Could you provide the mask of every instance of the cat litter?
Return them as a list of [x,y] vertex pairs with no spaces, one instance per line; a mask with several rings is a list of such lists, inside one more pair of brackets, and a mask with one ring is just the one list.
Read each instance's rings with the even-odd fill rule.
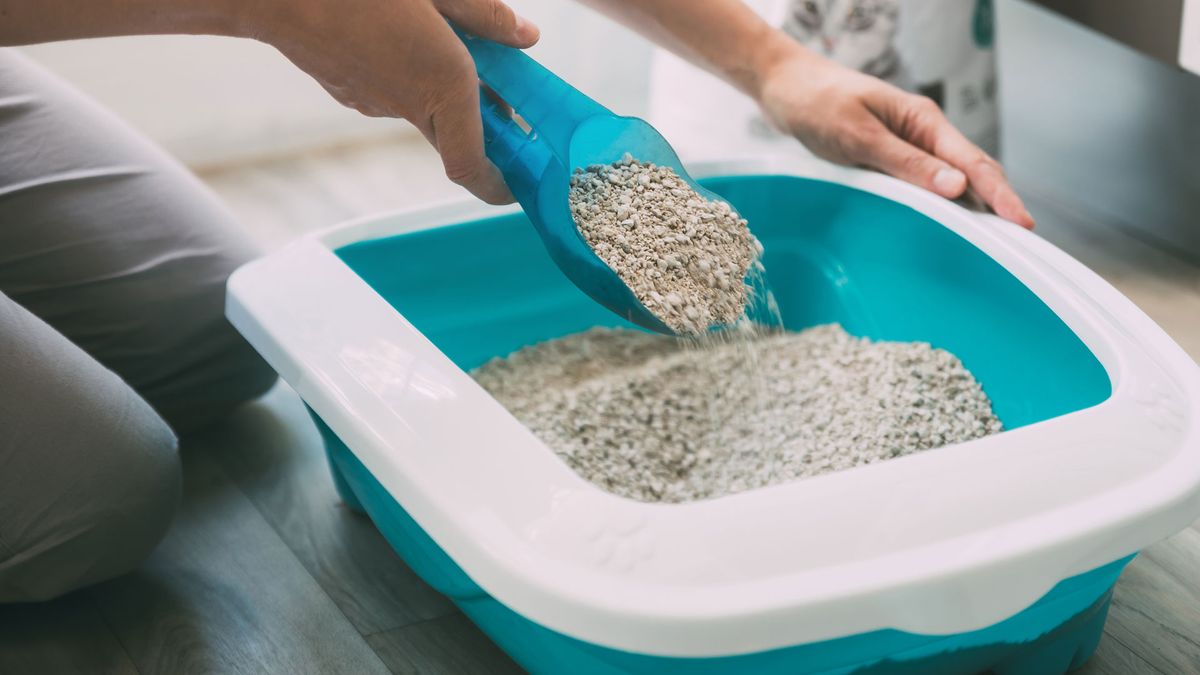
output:
[[848,335],[840,326],[828,325],[795,333],[757,334],[696,347],[678,339],[628,330],[600,328],[527,347],[506,358],[493,360],[472,373],[478,382],[582,476],[613,493],[644,501],[678,502],[713,497],[866,464],[999,432],[1002,427],[981,387],[955,356],[924,343],[877,342]]
[[749,289],[743,281],[752,262],[762,250],[747,228],[747,223],[724,201],[708,201],[694,190],[669,167],[640,162],[627,153],[618,163],[578,169],[571,179],[569,195],[570,208],[581,234],[596,253],[630,288],[642,304],[679,335],[699,335],[711,327],[732,324],[744,314]]

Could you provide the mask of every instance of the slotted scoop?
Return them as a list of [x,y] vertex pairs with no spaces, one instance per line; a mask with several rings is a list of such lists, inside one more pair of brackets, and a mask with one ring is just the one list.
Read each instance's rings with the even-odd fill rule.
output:
[[640,302],[628,286],[589,246],[574,221],[568,203],[569,180],[573,170],[595,164],[613,164],[628,152],[637,160],[670,167],[699,194],[710,201],[722,198],[698,185],[684,169],[674,150],[653,127],[641,119],[616,115],[561,79],[521,51],[458,32],[474,60],[480,79],[504,99],[531,127],[529,134],[484,95],[481,102],[486,154],[502,173],[507,184],[536,229],[555,263],[578,288],[618,315],[644,328],[670,335],[674,332]]

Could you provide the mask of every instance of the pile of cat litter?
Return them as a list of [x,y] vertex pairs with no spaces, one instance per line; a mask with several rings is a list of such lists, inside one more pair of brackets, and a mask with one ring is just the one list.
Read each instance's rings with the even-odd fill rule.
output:
[[954,355],[924,343],[874,341],[853,337],[835,324],[793,333],[745,330],[734,339],[711,339],[705,344],[629,330],[598,328],[528,347],[505,358],[494,359],[472,372],[477,381],[582,477],[618,495],[649,502],[682,502],[714,497],[867,464],[998,433],[1002,427],[980,385]]

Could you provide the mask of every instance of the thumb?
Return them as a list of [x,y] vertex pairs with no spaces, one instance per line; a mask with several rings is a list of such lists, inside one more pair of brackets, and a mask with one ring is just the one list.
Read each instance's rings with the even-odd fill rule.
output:
[[533,46],[540,36],[539,30],[533,23],[517,14],[506,4],[500,0],[435,0],[435,5],[443,16],[472,35],[510,46],[523,49]]

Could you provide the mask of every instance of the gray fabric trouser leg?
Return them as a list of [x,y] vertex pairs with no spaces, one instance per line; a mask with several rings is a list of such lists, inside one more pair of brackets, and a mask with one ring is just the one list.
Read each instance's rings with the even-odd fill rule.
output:
[[178,500],[180,478],[175,436],[202,427],[270,387],[275,375],[223,318],[224,282],[230,272],[255,254],[227,212],[192,175],[108,113],[14,52],[0,50],[0,602],[43,600],[130,570],[149,552],[165,532]]

